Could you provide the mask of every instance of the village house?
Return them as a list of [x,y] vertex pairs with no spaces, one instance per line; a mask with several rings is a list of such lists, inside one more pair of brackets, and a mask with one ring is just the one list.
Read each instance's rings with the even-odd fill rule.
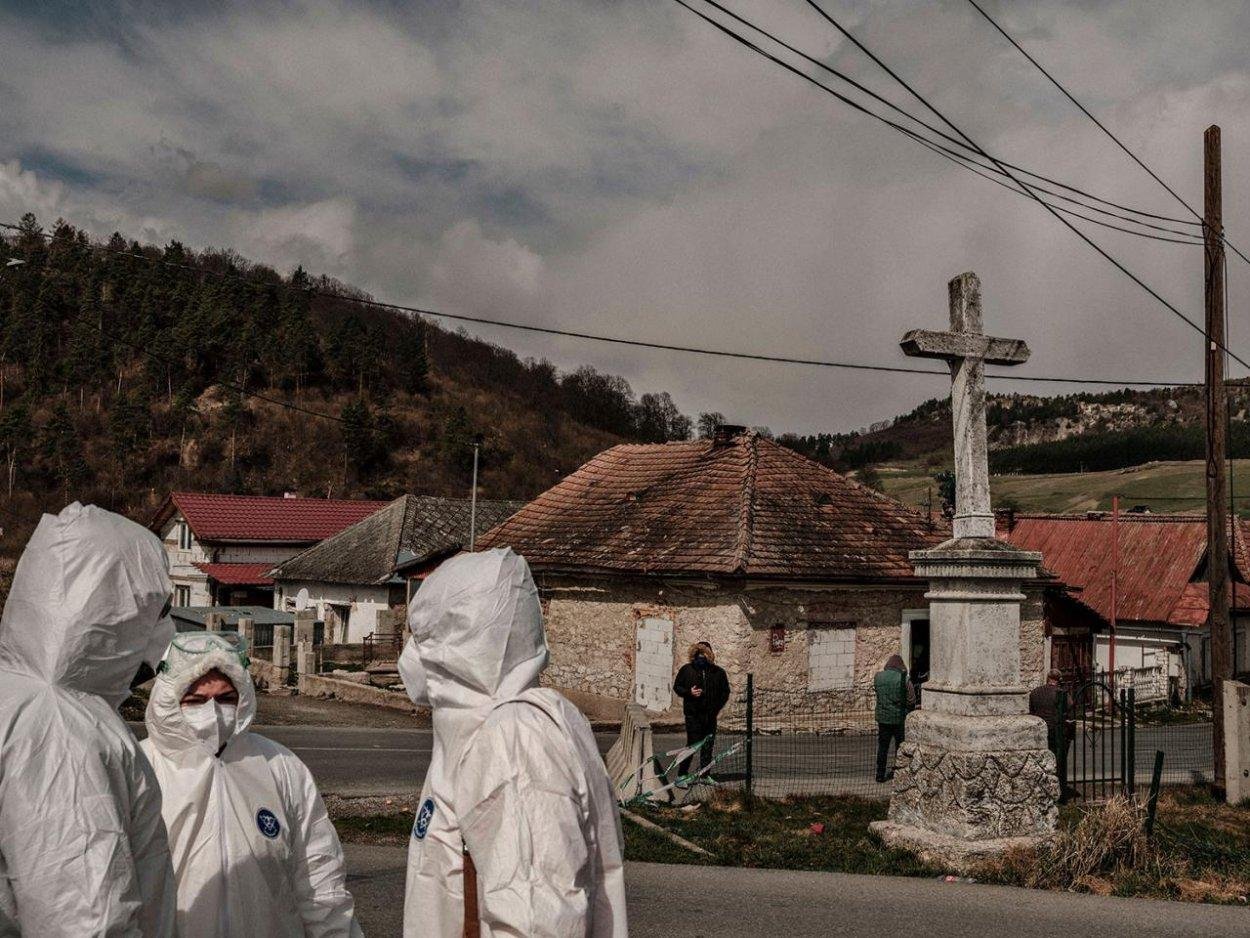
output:
[[[305,550],[267,571],[275,584],[273,608],[289,611],[316,609],[317,618],[325,621],[328,644],[358,643],[377,631],[379,611],[406,606],[410,579],[420,579],[445,558],[464,549],[470,542],[471,505],[468,499],[405,495],[328,539]],[[477,529],[483,531],[502,522],[521,506],[520,502],[478,500],[476,508]]]
[[[1138,700],[1183,698],[1210,681],[1210,644],[1207,626],[1208,606],[1206,524],[1205,516],[1122,513],[1115,521],[1110,513],[1094,512],[1080,515],[1004,513],[999,516],[999,535],[1018,548],[1042,552],[1044,566],[1055,574],[1073,591],[1064,608],[1046,613],[1065,624],[1095,621],[1099,629],[1095,646],[1087,650],[1055,644],[1055,666],[1084,671],[1088,676],[1111,668],[1111,622],[1114,615],[1115,670],[1122,685],[1135,687]],[[1231,568],[1238,672],[1250,670],[1250,653],[1246,640],[1250,611],[1250,587],[1246,586],[1250,563],[1243,523],[1233,527],[1235,547]]]
[[169,569],[174,591],[174,606],[181,607],[260,605],[273,607],[273,579],[267,575],[272,567],[384,507],[386,502],[174,492],[168,496],[148,526],[161,538],[169,560]]
[[[601,453],[479,540],[478,547],[510,546],[529,560],[543,599],[552,661],[544,678],[558,688],[619,702],[635,700],[653,711],[675,713],[680,704],[670,688],[692,642],[708,640],[738,692],[751,672],[758,688],[789,693],[759,695],[762,707],[823,704],[861,712],[872,707],[872,678],[891,654],[900,653],[918,679],[927,677],[930,645],[927,583],[915,578],[907,552],[935,545],[950,536],[946,526],[751,431],[722,427],[711,439],[654,445],[620,445]],[[1040,681],[1044,657],[1041,582],[1028,590],[1020,632],[1025,680]]]

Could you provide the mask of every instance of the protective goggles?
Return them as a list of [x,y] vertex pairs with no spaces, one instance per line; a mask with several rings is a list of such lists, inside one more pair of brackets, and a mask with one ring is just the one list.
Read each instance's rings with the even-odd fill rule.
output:
[[176,676],[192,666],[206,654],[219,651],[224,652],[234,657],[243,669],[247,669],[250,663],[247,653],[247,641],[240,633],[233,631],[199,631],[176,633],[158,670]]

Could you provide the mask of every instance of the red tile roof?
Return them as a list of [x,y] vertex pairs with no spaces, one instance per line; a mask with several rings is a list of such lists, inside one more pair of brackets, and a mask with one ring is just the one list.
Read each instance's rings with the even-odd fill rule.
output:
[[[1122,514],[1118,525],[1117,621],[1197,626],[1205,624],[1208,608],[1206,583],[1195,580],[1206,554],[1206,518],[1193,515],[1150,515]],[[1015,515],[1009,531],[1000,526],[1000,534],[1016,547],[1042,552],[1044,566],[1068,585],[1079,589],[1074,598],[1108,621],[1111,616],[1113,523],[1110,514],[1090,515]],[[1238,583],[1237,603],[1250,609],[1250,588]],[[1240,573],[1247,573],[1241,561],[1246,555],[1241,532],[1235,534]]]
[[265,575],[273,568],[273,563],[195,563],[194,565],[211,579],[222,585],[233,586],[255,586],[270,587],[274,585],[273,579]]
[[720,575],[828,581],[912,580],[914,574],[907,552],[936,544],[950,535],[943,525],[931,526],[923,514],[856,483],[756,433],[746,432],[718,445],[711,441],[616,446],[598,455],[478,540],[479,548],[508,545],[520,553],[537,569],[677,575]]
[[158,533],[176,512],[181,512],[198,540],[211,543],[228,542],[311,544],[325,539],[385,507],[388,502],[230,495],[174,492],[169,496],[150,526]]

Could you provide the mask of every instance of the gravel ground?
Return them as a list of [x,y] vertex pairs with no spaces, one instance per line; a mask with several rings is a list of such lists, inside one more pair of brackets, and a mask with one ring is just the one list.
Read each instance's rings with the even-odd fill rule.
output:
[[306,725],[384,728],[409,728],[430,726],[429,713],[410,714],[385,708],[334,700],[300,696],[279,696],[259,694],[255,725]]

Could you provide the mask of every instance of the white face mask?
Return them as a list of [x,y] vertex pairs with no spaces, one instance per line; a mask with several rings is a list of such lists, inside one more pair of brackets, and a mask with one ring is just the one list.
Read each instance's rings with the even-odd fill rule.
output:
[[237,706],[233,704],[222,703],[216,700],[211,700],[200,704],[185,705],[181,708],[184,719],[196,737],[210,747],[215,754],[233,737],[236,728]]

